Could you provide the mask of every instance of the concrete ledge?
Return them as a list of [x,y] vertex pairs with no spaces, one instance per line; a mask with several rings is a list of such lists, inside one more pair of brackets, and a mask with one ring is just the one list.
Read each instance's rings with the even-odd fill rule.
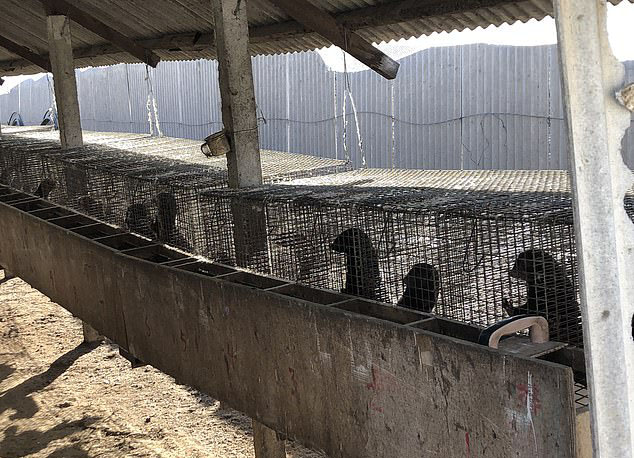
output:
[[[513,356],[407,324],[428,318],[422,314],[352,299],[335,293],[314,293],[272,278],[241,272],[222,265],[202,263],[165,247],[145,249],[141,238],[70,216],[57,216],[45,202],[0,187],[0,263],[139,359],[247,414],[269,428],[336,457],[505,456],[575,456],[575,443],[572,369],[558,364]],[[47,221],[36,216],[43,211],[53,218]],[[122,244],[128,247],[123,252],[113,246]]]

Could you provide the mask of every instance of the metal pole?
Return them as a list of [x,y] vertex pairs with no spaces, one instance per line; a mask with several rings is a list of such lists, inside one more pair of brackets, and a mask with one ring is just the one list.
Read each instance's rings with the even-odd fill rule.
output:
[[605,0],[554,0],[564,98],[566,111],[571,175],[574,199],[576,243],[579,260],[585,353],[591,399],[593,448],[596,457],[634,457],[634,430],[631,425],[634,414],[634,343],[632,332],[634,309],[634,226],[624,210],[623,201],[626,192],[634,182],[632,173],[623,162],[621,154],[621,140],[630,122],[630,113],[615,101],[615,93],[624,86],[624,68],[611,53],[607,33]]

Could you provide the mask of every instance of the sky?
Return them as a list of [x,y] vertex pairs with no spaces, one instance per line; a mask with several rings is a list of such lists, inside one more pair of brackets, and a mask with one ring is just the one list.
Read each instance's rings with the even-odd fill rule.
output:
[[[425,37],[381,43],[377,46],[395,60],[421,50],[433,47],[481,43],[504,45],[528,46],[552,44],[556,43],[555,21],[551,18],[546,18],[540,21],[531,20],[526,23],[517,23],[510,25],[503,25],[499,27],[491,26],[485,29],[480,28],[458,32],[434,34]],[[616,7],[608,3],[608,29],[611,45],[617,58],[621,60],[634,60],[634,4],[623,2]],[[317,51],[330,68],[337,71],[344,71],[343,52],[334,46]],[[25,79],[31,78],[36,79],[41,78],[44,74],[26,76],[6,77],[5,82],[0,88],[0,94],[8,92],[16,85]],[[346,56],[346,67],[349,72],[365,70],[365,66],[352,57]]]

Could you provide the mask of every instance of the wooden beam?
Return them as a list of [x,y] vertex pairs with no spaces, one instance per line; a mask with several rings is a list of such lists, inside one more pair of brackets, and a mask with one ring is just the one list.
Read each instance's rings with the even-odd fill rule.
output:
[[[183,34],[170,34],[155,38],[138,41],[137,44],[142,47],[148,49],[170,51],[200,51],[206,49],[213,49],[215,44],[213,33],[185,33]],[[78,48],[73,49],[73,57],[75,60],[80,59],[91,59],[100,56],[117,54],[122,52],[121,48],[110,43],[105,44]],[[33,63],[26,59],[0,62],[0,73],[10,73],[17,72],[22,68],[26,68],[31,67]],[[48,55],[44,54],[38,56],[48,60]]]
[[49,42],[49,47],[58,115],[60,138],[61,145],[63,149],[78,147],[83,145],[77,89],[74,65],[72,54],[72,49],[70,27],[70,19],[62,15],[47,16],[47,30]]
[[0,36],[0,46],[6,49],[10,52],[19,56],[33,64],[38,66],[49,73],[51,70],[50,62],[47,56],[38,55],[26,47],[22,46],[7,38],[1,35]]
[[141,46],[133,40],[102,22],[89,14],[64,0],[40,0],[44,6],[48,16],[58,14],[70,17],[73,21],[115,45],[117,47],[149,65],[155,68],[161,58],[150,49],[145,48]]
[[219,66],[219,78],[222,107],[222,117],[232,150],[227,155],[227,162],[229,186],[235,188],[262,185],[262,176],[251,57],[248,50],[249,38],[246,10],[246,2],[242,0],[211,0],[214,19],[217,50]]
[[508,0],[463,0],[459,1],[435,0],[400,0],[369,7],[361,8],[337,15],[337,22],[344,27],[355,30],[372,27],[378,27],[396,24],[418,19],[448,15],[460,12],[468,12],[486,8],[496,7],[504,4],[515,3]]
[[354,57],[387,79],[394,79],[398,73],[399,64],[356,33],[340,25],[335,17],[315,6],[307,0],[269,0],[281,10],[309,29],[316,32]]

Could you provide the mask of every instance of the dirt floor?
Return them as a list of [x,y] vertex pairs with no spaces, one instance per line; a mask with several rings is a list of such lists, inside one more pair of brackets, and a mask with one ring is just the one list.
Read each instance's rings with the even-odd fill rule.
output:
[[[90,346],[82,343],[81,323],[62,308],[18,278],[6,281],[0,272],[0,404],[0,458],[29,456],[55,458],[100,457],[254,457],[250,419],[233,410],[220,409],[217,401],[186,386],[176,384],[173,379],[148,366],[132,370],[128,361],[120,357],[116,346],[108,343]],[[288,457],[317,458],[322,455],[289,442],[286,449]]]

